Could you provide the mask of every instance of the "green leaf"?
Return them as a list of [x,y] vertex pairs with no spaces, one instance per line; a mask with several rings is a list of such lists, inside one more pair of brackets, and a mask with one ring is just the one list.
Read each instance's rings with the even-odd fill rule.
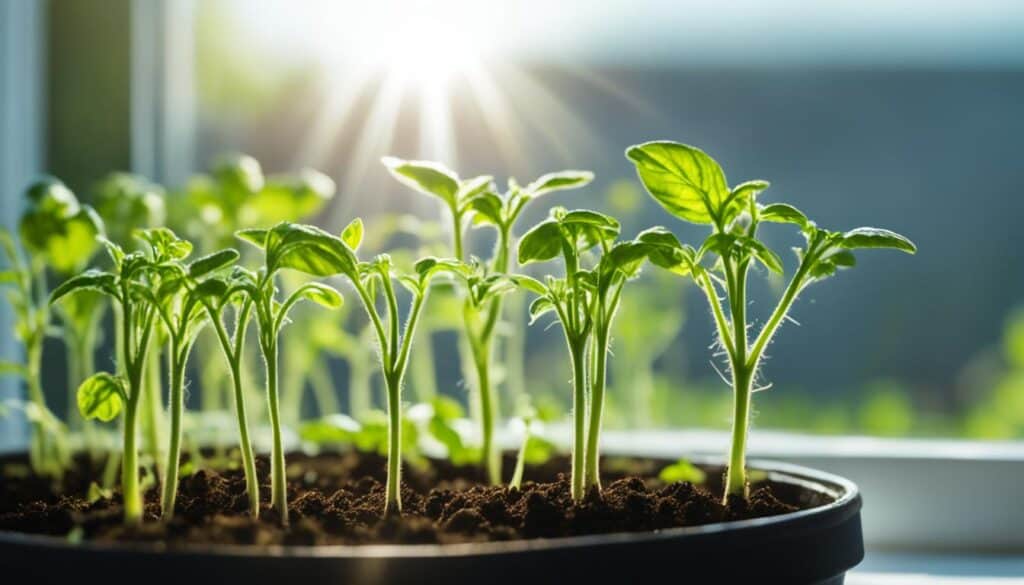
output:
[[838,267],[847,268],[854,267],[856,264],[856,259],[853,253],[847,250],[841,250],[829,255],[828,259]]
[[136,238],[148,244],[150,248],[155,261],[160,262],[171,260],[182,260],[192,252],[192,243],[178,238],[174,232],[167,228],[160,227],[148,229],[136,230],[133,234]]
[[437,396],[431,402],[433,409],[434,415],[444,420],[451,421],[457,420],[465,417],[465,412],[461,404],[455,400],[446,396]]
[[392,157],[383,157],[382,162],[391,174],[401,183],[421,193],[438,197],[453,208],[457,205],[457,199],[460,188],[459,180],[457,175],[439,163],[424,161],[408,161]]
[[115,172],[107,175],[94,189],[93,200],[98,214],[102,217],[108,231],[107,235],[113,241],[123,244],[130,244],[133,230],[162,226],[166,223],[166,208],[163,188],[136,174]]
[[682,245],[673,233],[661,226],[657,226],[648,229],[638,234],[637,240],[649,245],[648,257],[654,265],[680,275],[685,275],[689,274],[694,263],[694,252],[691,247]]
[[760,209],[758,213],[758,220],[777,223],[789,223],[804,227],[808,225],[809,221],[805,214],[789,204],[781,203],[773,203]]
[[256,192],[264,187],[265,180],[260,163],[253,157],[243,154],[237,154],[221,158],[216,164],[213,172],[222,189],[226,191],[231,198],[238,199]]
[[358,278],[358,261],[354,253],[340,238],[313,226],[283,222],[274,227],[267,235],[266,244],[266,264],[269,272],[273,273],[282,268],[289,268],[315,276],[331,276],[343,273],[351,278]]
[[503,203],[501,199],[497,194],[488,191],[480,194],[469,200],[468,207],[474,212],[473,221],[477,224],[488,224],[496,226],[500,226],[504,224],[503,211]]
[[639,241],[628,241],[615,244],[609,252],[603,256],[601,260],[602,274],[604,278],[608,278],[612,271],[617,271],[627,278],[636,276],[651,250],[651,246]]
[[542,176],[528,185],[523,189],[523,193],[532,198],[539,197],[556,191],[580,188],[590,183],[594,178],[594,174],[588,171],[570,170],[549,173]]
[[210,278],[196,285],[191,293],[201,298],[206,298],[218,300],[224,298],[228,291],[229,287],[227,282],[218,278]]
[[459,191],[457,198],[460,202],[474,198],[486,191],[493,189],[493,177],[486,175],[482,175],[461,181]]
[[555,306],[549,298],[544,296],[535,299],[531,304],[529,308],[530,320],[531,324],[545,314],[555,310]]
[[341,238],[346,245],[353,251],[357,251],[363,241],[364,231],[364,225],[361,219],[357,217],[348,224],[342,232]]
[[688,482],[699,485],[704,483],[706,479],[706,473],[685,459],[680,459],[679,461],[664,468],[659,474],[659,479],[666,483]]
[[50,304],[53,304],[65,296],[72,293],[85,290],[91,290],[110,295],[116,295],[116,283],[117,279],[115,275],[93,269],[91,269],[81,274],[65,281],[52,292],[50,298]]
[[205,256],[195,260],[188,265],[188,275],[194,279],[212,272],[223,268],[237,261],[239,257],[239,251],[232,249],[224,249]]
[[467,276],[469,269],[467,265],[454,259],[440,259],[433,257],[426,257],[419,260],[415,263],[414,268],[420,279],[421,283],[425,282],[430,278],[439,273],[446,273],[462,277]]
[[336,309],[341,307],[344,303],[344,299],[340,292],[328,285],[316,282],[311,282],[305,284],[296,291],[293,295],[299,295],[301,298],[312,301],[328,309]]
[[532,465],[542,465],[551,459],[557,451],[557,446],[553,443],[536,435],[531,434],[528,438],[525,446],[524,457],[526,463]]
[[270,231],[266,229],[250,228],[240,230],[235,233],[236,237],[245,242],[255,246],[260,249],[264,249],[266,244],[267,236]]
[[539,295],[545,295],[547,292],[547,288],[539,281],[531,277],[524,275],[515,275],[510,278],[513,283],[522,288]]
[[558,256],[561,252],[564,239],[558,222],[554,220],[546,220],[530,229],[520,240],[518,248],[518,261],[520,265],[550,260]]
[[620,225],[618,221],[610,216],[590,210],[576,210],[565,212],[555,210],[557,220],[562,229],[571,234],[570,239],[575,246],[577,250],[591,248],[602,242],[609,243],[617,237],[620,231]]
[[77,402],[80,414],[87,419],[97,419],[104,422],[109,422],[118,416],[128,398],[123,379],[110,374],[101,372],[93,375],[84,381],[77,390]]
[[782,262],[779,256],[760,241],[752,238],[742,238],[741,243],[751,254],[767,268],[771,271],[782,275],[784,271]]
[[321,445],[332,444],[348,444],[353,443],[362,431],[362,425],[350,416],[342,414],[332,414],[320,419],[303,423],[300,428],[299,433],[301,440]]
[[81,205],[73,193],[59,180],[52,178],[44,178],[30,186],[27,192],[29,204],[19,223],[19,233],[23,244],[28,251],[45,259],[48,265],[61,274],[70,274],[80,271],[96,251],[99,244],[97,238],[103,234],[102,221],[92,208],[86,205]]
[[686,221],[701,224],[710,223],[723,212],[722,207],[730,194],[725,176],[720,166],[709,156],[700,149],[680,143],[667,141],[656,141],[630,147],[626,152],[626,156],[635,163],[640,180],[650,194],[670,213]]
[[911,254],[915,253],[917,249],[915,244],[907,238],[899,234],[886,229],[867,227],[861,227],[849,231],[842,235],[841,246],[849,249],[866,248],[887,248],[900,250]]

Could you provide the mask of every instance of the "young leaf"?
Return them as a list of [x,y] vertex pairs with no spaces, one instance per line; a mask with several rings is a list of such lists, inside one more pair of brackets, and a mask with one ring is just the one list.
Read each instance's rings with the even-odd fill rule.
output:
[[357,268],[358,262],[353,252],[340,238],[313,226],[283,222],[274,227],[266,236],[266,268],[271,272],[284,268],[289,268],[315,276],[330,276],[340,274],[357,277]]
[[224,298],[228,291],[229,287],[227,282],[218,278],[210,278],[196,285],[192,292],[196,296],[215,300]]
[[169,228],[160,228],[136,230],[133,234],[136,238],[147,243],[151,247],[155,262],[161,262],[171,260],[181,260],[189,255],[192,250],[192,243],[177,237]]
[[456,207],[460,186],[457,175],[439,163],[424,161],[408,161],[392,157],[384,157],[382,161],[386,168],[398,181],[411,188],[424,194],[436,196],[452,207]]
[[483,175],[461,181],[459,191],[457,198],[460,202],[473,198],[493,188],[493,177]]
[[722,168],[709,156],[701,150],[684,144],[667,141],[656,141],[633,146],[626,150],[626,155],[636,166],[640,180],[651,195],[670,213],[684,220],[700,224],[710,223],[723,212],[721,208],[730,194]]
[[468,205],[475,212],[473,218],[474,223],[479,224],[488,224],[500,226],[504,223],[504,219],[502,215],[503,205],[501,198],[495,193],[487,191],[480,194],[469,200]]
[[546,287],[539,281],[531,277],[524,275],[517,275],[510,277],[512,282],[521,288],[522,288],[539,295],[543,295],[547,293]]
[[749,237],[744,237],[741,241],[742,245],[748,249],[751,254],[767,268],[771,271],[777,274],[783,274],[784,269],[781,260],[777,254],[760,241]]
[[342,295],[334,288],[322,283],[314,282],[304,284],[293,294],[314,302],[328,309],[337,309],[343,305],[344,299]]
[[529,307],[529,313],[531,318],[530,323],[532,323],[545,314],[555,310],[555,307],[551,300],[547,297],[542,296],[534,300]]
[[915,244],[907,238],[897,233],[885,229],[868,227],[860,227],[847,232],[842,236],[841,245],[846,248],[852,249],[863,248],[888,248],[900,250],[911,254],[915,253],[917,249]]
[[77,402],[80,414],[87,419],[97,419],[104,422],[109,422],[118,416],[127,400],[127,393],[124,387],[124,382],[121,378],[102,372],[93,375],[84,381],[77,390]]
[[264,249],[266,244],[267,237],[269,230],[266,229],[250,228],[237,231],[235,235],[241,240],[255,246],[260,249]]
[[546,174],[531,183],[523,189],[523,193],[532,198],[536,198],[556,191],[580,188],[590,183],[594,179],[594,174],[588,171],[570,170],[555,172]]
[[673,233],[661,226],[657,226],[648,229],[638,234],[637,240],[649,246],[648,257],[653,264],[662,268],[683,276],[689,274],[695,261],[694,257],[695,253],[691,247],[682,245]]
[[764,221],[778,223],[789,223],[804,227],[808,225],[809,220],[803,213],[796,208],[788,204],[782,203],[773,203],[760,209],[758,216],[759,221]]
[[683,458],[678,461],[664,468],[659,474],[659,479],[663,482],[667,483],[688,482],[695,484],[703,484],[706,479],[706,473]]
[[361,218],[357,217],[348,224],[342,232],[341,237],[345,244],[353,251],[357,251],[362,242],[364,234],[364,226]]
[[558,222],[553,220],[547,220],[533,227],[521,238],[518,248],[518,263],[524,265],[534,262],[538,262],[550,260],[558,256],[561,251],[564,239]]
[[227,266],[236,261],[239,257],[238,251],[231,249],[224,249],[205,256],[195,260],[188,265],[188,275],[193,278],[197,278]]
[[65,281],[55,289],[51,294],[49,302],[52,304],[69,294],[79,291],[86,290],[92,290],[108,294],[115,294],[116,277],[112,274],[93,269],[91,269],[81,274]]

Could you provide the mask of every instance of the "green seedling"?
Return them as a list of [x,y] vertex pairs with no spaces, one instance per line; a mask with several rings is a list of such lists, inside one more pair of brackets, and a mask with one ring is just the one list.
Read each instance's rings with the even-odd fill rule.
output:
[[162,491],[161,504],[162,516],[166,519],[173,517],[178,485],[182,434],[186,366],[198,333],[206,325],[207,319],[218,319],[217,307],[229,293],[229,283],[224,279],[216,277],[216,273],[235,262],[239,255],[236,250],[226,249],[185,264],[178,260],[170,260],[168,267],[173,267],[176,273],[167,276],[155,294],[156,307],[167,334],[168,343],[170,432]]
[[[595,211],[555,208],[548,219],[530,229],[521,239],[518,250],[520,264],[549,261],[561,256],[565,267],[565,277],[548,276],[543,282],[524,276],[515,278],[520,286],[539,295],[530,308],[532,320],[553,311],[561,325],[569,349],[573,371],[573,438],[571,494],[575,502],[582,499],[586,485],[600,490],[599,463],[599,443],[603,412],[611,329],[627,281],[637,275],[651,247],[641,240],[616,242],[620,229],[618,220]],[[597,261],[589,268],[583,264],[589,252],[596,249],[600,253]]]
[[252,310],[259,332],[259,344],[265,367],[267,399],[273,438],[271,462],[271,498],[273,507],[278,513],[282,524],[288,525],[287,492],[284,449],[281,422],[279,387],[279,343],[281,330],[286,325],[289,311],[301,300],[312,301],[324,307],[333,309],[342,306],[343,298],[333,287],[317,282],[307,282],[289,294],[283,302],[277,300],[278,292],[275,278],[281,269],[291,269],[313,276],[331,276],[355,269],[354,254],[337,238],[314,227],[283,222],[269,230],[244,230],[237,233],[240,238],[261,248],[264,252],[264,266],[256,273],[239,269],[238,287],[252,303]]
[[144,383],[143,377],[148,353],[161,319],[161,302],[157,295],[164,283],[180,278],[180,263],[191,251],[191,244],[176,237],[169,229],[158,228],[137,232],[138,239],[143,243],[143,250],[126,254],[120,246],[108,241],[106,245],[113,267],[112,271],[89,270],[68,280],[53,291],[49,302],[56,303],[66,296],[84,291],[95,291],[109,296],[120,313],[121,339],[118,356],[120,374],[98,373],[85,380],[78,389],[77,401],[81,414],[86,418],[109,422],[124,412],[121,480],[125,523],[140,523],[143,513],[139,474],[137,439],[137,416]]
[[[10,364],[5,369],[22,377],[26,382],[30,406],[25,409],[31,423],[32,431],[29,454],[32,468],[42,475],[58,477],[62,475],[70,456],[66,446],[66,429],[47,407],[41,379],[41,369],[45,337],[51,332],[51,311],[46,299],[49,293],[47,275],[48,269],[59,277],[75,274],[83,268],[99,247],[97,237],[104,232],[102,222],[89,206],[81,205],[73,193],[57,179],[45,178],[31,185],[26,192],[28,205],[19,222],[19,237],[24,254],[19,250],[13,236],[6,231],[0,232],[0,242],[8,267],[0,273],[0,283],[9,286],[8,297],[15,316],[15,334],[25,349],[25,365]],[[80,344],[67,346],[73,376],[80,373],[78,358],[93,348],[85,338],[94,336],[96,321],[88,316],[89,309],[96,304],[94,299],[57,312],[65,326],[68,340],[81,340]]]
[[[484,273],[503,274],[509,273],[515,223],[529,202],[553,192],[581,187],[593,180],[592,173],[584,171],[564,171],[545,175],[523,188],[512,178],[504,195],[497,194],[490,175],[461,180],[457,174],[438,163],[419,161],[407,161],[387,156],[383,162],[393,176],[402,183],[417,191],[440,199],[451,222],[452,234],[451,254],[459,261],[468,261],[465,243],[465,233],[469,225],[493,227],[498,233],[492,257],[482,266]],[[496,326],[502,316],[501,295],[494,295],[475,303],[471,295],[464,289],[463,332],[474,368],[477,397],[479,401],[483,459],[491,483],[498,484],[501,480],[501,457],[494,439],[494,425],[499,415],[491,377]]]
[[[277,269],[287,267],[316,276],[343,275],[351,282],[372,324],[377,337],[379,357],[387,394],[388,434],[388,464],[385,497],[385,512],[401,512],[399,490],[401,469],[402,423],[401,390],[418,321],[422,312],[433,276],[442,273],[465,274],[465,265],[456,261],[428,257],[418,261],[413,274],[395,275],[390,256],[382,254],[367,262],[358,260],[356,253],[363,239],[363,222],[357,218],[345,228],[339,237],[309,226],[282,224],[272,230],[246,230],[238,233],[240,237],[263,247],[266,255],[266,274],[273,274]],[[394,284],[396,279],[412,294],[412,303],[403,331]],[[382,292],[385,306],[384,315],[377,309],[377,290]]]
[[[727,357],[733,391],[733,426],[724,497],[746,497],[748,488],[745,458],[751,399],[764,352],[790,311],[798,295],[809,286],[856,264],[853,250],[867,248],[890,248],[914,254],[916,247],[909,239],[888,230],[863,227],[844,232],[821,229],[796,208],[785,203],[759,204],[756,197],[770,185],[765,181],[749,181],[730,188],[720,165],[700,149],[675,142],[661,141],[636,145],[626,150],[626,156],[635,164],[641,182],[654,199],[672,215],[687,222],[709,226],[712,230],[699,249],[681,245],[674,235],[663,229],[650,230],[638,238],[652,247],[651,262],[692,280],[703,292],[711,308],[718,334],[718,342]],[[798,265],[782,295],[763,326],[755,336],[747,312],[747,278],[755,263],[778,275],[784,272],[782,259],[756,236],[758,228],[765,222],[795,225],[805,238],[805,246],[795,249]],[[725,306],[719,296],[724,292]]]
[[666,483],[689,482],[698,485],[703,484],[706,479],[706,473],[686,459],[681,459],[676,462],[667,466],[660,471],[658,476],[661,481]]

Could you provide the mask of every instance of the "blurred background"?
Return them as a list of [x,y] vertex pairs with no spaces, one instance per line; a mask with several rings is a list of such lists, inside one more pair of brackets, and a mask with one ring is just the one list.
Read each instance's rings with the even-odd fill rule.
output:
[[[133,171],[165,187],[169,222],[177,229],[206,208],[193,206],[194,178],[227,153],[248,153],[270,174],[316,168],[334,179],[338,192],[308,219],[336,233],[356,214],[388,234],[382,245],[416,248],[444,238],[439,206],[393,182],[379,161],[383,155],[440,160],[464,175],[493,174],[501,186],[510,175],[523,182],[562,168],[591,169],[598,179],[587,189],[560,194],[531,209],[517,233],[546,214],[549,204],[594,208],[621,217],[626,235],[660,223],[691,243],[704,237],[703,228],[673,220],[641,190],[623,148],[650,139],[670,139],[698,145],[720,161],[732,184],[759,177],[773,182],[764,201],[785,200],[833,230],[876,224],[902,232],[919,244],[919,255],[863,254],[859,268],[807,290],[772,348],[763,374],[774,386],[756,396],[754,426],[802,433],[1002,439],[1024,437],[1024,291],[1019,218],[1024,217],[1024,5],[1010,1],[885,1],[680,3],[672,0],[352,2],[301,0],[82,0],[52,1],[10,0],[2,4],[0,182],[4,225],[15,226],[29,179],[41,172],[57,175],[87,203],[111,170]],[[608,427],[728,428],[731,394],[710,365],[711,322],[702,299],[682,282],[649,272],[628,292],[617,326]],[[519,394],[528,393],[538,405],[567,411],[570,375],[560,331],[541,322],[517,333],[525,305],[512,304],[509,365],[501,375],[506,414]],[[452,328],[441,319],[421,340],[435,355],[435,372],[415,374],[410,400],[434,392],[467,401]],[[327,385],[311,382],[294,407],[309,415],[334,401],[343,409],[352,402],[353,356],[340,351],[322,353]],[[46,347],[44,385],[56,413],[66,412],[65,368],[59,339]],[[761,275],[750,310],[764,317],[784,284]],[[780,253],[797,242],[792,230],[766,228],[766,239]],[[8,442],[22,432],[16,416],[0,419]],[[486,255],[492,234],[474,234],[473,249]],[[2,336],[4,356],[17,356],[17,340]],[[338,329],[362,326],[347,314],[336,319]],[[6,397],[22,391],[10,380]]]

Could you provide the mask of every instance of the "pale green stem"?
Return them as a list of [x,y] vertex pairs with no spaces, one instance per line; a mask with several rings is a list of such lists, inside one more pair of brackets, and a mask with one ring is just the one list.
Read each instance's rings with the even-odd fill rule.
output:
[[385,499],[385,516],[391,511],[401,513],[402,505],[400,493],[401,473],[401,383],[391,375],[385,375],[385,381],[387,393],[388,435],[388,454]]
[[278,390],[278,355],[276,341],[272,341],[263,346],[263,351],[266,368],[266,377],[268,408],[272,430],[271,479],[271,499],[272,505],[278,512],[282,525],[287,526],[289,522],[287,503],[287,489],[285,459],[281,426]]
[[162,518],[167,519],[173,518],[178,484],[181,452],[182,422],[184,407],[184,382],[188,348],[178,348],[178,343],[172,342],[170,354],[170,386],[169,390],[170,430],[169,441],[161,501],[162,507]]
[[572,450],[571,475],[571,496],[574,502],[580,501],[584,497],[585,475],[585,448],[586,398],[586,342],[570,341],[570,350],[573,369],[573,382],[574,386],[573,403],[573,412],[574,426]]
[[162,451],[162,437],[163,433],[161,412],[162,408],[161,373],[160,352],[152,350],[147,353],[147,358],[144,363],[145,373],[145,380],[143,386],[143,392],[142,403],[144,418],[142,422],[143,430],[146,436],[146,447],[159,482],[165,475]]
[[599,448],[607,372],[607,358],[609,338],[609,324],[603,318],[596,328],[596,335],[594,340],[593,371],[590,387],[590,404],[589,421],[587,429],[588,436],[586,451],[586,471],[587,485],[601,489],[599,470]]

